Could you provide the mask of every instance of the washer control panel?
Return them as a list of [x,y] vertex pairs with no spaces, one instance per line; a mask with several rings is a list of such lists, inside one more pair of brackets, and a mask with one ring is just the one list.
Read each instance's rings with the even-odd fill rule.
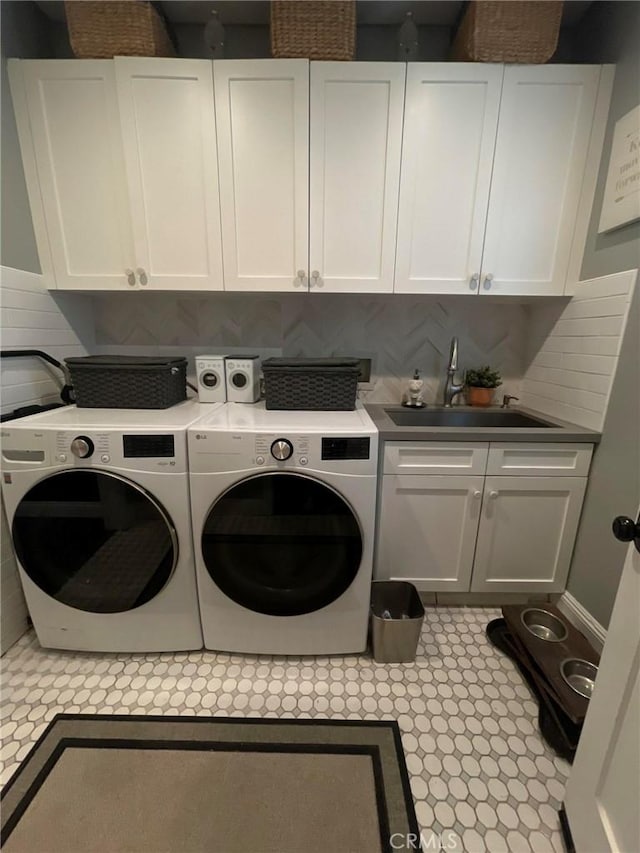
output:
[[310,450],[309,438],[305,436],[282,436],[270,434],[256,434],[255,439],[255,463],[262,466],[266,461],[281,463],[289,461],[294,464],[307,465]]
[[68,431],[58,431],[55,435],[55,449],[57,462],[67,462],[70,458],[85,459],[90,459],[95,456],[110,455],[110,434],[106,432],[94,433],[90,435],[75,433]]

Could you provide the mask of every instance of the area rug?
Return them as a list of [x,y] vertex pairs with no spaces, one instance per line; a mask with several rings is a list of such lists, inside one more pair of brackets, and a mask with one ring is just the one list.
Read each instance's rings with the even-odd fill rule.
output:
[[169,853],[230,853],[252,851],[256,853],[357,853],[409,849],[418,832],[398,725],[392,721],[350,721],[200,717],[61,715],[56,716],[2,792],[2,848],[5,853]]

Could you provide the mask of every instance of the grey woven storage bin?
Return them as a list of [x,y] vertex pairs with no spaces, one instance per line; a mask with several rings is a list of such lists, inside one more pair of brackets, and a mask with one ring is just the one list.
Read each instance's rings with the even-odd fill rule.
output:
[[119,356],[86,356],[66,359],[78,407],[95,408],[120,408],[163,409],[168,408],[186,399],[186,358]]
[[265,407],[270,410],[353,410],[356,404],[357,384],[360,368],[359,358],[331,358],[323,359],[301,358],[296,359],[270,358],[262,363],[265,385]]

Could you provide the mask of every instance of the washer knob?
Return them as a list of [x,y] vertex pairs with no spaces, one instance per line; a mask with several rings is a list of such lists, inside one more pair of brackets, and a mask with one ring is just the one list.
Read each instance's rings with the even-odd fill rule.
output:
[[271,446],[271,453],[274,458],[279,461],[284,461],[290,458],[293,452],[293,445],[286,439],[282,438],[274,441]]
[[72,454],[78,458],[88,458],[94,453],[94,443],[89,437],[83,436],[77,436],[71,443],[70,447]]

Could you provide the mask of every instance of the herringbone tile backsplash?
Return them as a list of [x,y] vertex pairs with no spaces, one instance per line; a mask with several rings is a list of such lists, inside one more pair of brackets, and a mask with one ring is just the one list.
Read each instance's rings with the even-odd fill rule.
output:
[[150,293],[95,295],[96,351],[140,354],[179,351],[190,357],[200,353],[237,354],[241,351],[262,355],[311,356],[351,355],[373,358],[371,385],[360,392],[362,397],[375,402],[398,402],[415,367],[425,379],[425,401],[440,401],[452,335],[460,339],[460,370],[488,363],[502,371],[505,391],[518,395],[525,366],[527,314],[525,306],[467,298],[400,295],[214,294],[205,296]]

